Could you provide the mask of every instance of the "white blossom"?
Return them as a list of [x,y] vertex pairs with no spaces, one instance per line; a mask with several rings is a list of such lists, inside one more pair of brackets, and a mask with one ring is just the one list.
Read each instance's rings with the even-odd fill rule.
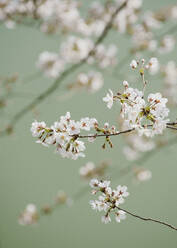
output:
[[159,53],[160,53],[162,54],[171,52],[174,48],[175,44],[175,40],[173,36],[169,35],[166,35],[161,41],[161,43],[159,49],[158,48]]
[[83,141],[79,140],[78,136],[76,135],[79,135],[81,130],[85,130],[88,131],[92,128],[96,128],[98,124],[97,120],[94,118],[83,118],[79,121],[71,120],[71,116],[69,112],[67,112],[65,116],[61,116],[59,121],[54,122],[54,124],[49,127],[48,128],[44,122],[38,122],[36,121],[32,123],[31,131],[33,136],[38,138],[37,144],[38,143],[40,143],[46,146],[53,145],[56,147],[56,152],[60,154],[63,158],[70,158],[75,160],[80,157],[84,157],[86,155],[83,153],[85,150],[85,145]]
[[80,73],[78,76],[76,87],[77,86],[81,88],[86,88],[89,92],[94,93],[100,89],[103,85],[104,80],[103,79],[102,74],[98,72],[91,71],[86,74],[87,73]]
[[82,59],[86,59],[89,53],[93,47],[93,43],[92,40],[88,39],[83,39],[73,36],[69,36],[68,40],[61,44],[61,55],[64,60],[69,63],[77,63],[81,61]]
[[154,75],[155,74],[159,71],[160,65],[159,67],[159,63],[157,59],[158,58],[152,57],[149,61],[149,62],[146,68],[149,69],[150,74]]
[[112,108],[114,97],[113,99],[114,96],[112,90],[109,89],[109,93],[107,93],[106,97],[103,98],[103,101],[107,103],[107,106],[110,110]]
[[37,210],[35,205],[33,204],[28,204],[25,209],[21,214],[19,217],[19,224],[24,225],[28,225],[35,224],[37,222],[38,216]]
[[46,124],[45,122],[38,122],[35,120],[32,124],[31,128],[32,136],[35,137],[39,137],[45,132]]
[[102,222],[106,224],[112,221],[111,220],[111,219],[109,215],[105,215],[107,216],[102,216],[101,221],[102,219]]
[[117,222],[121,222],[119,221],[125,219],[125,212],[120,210],[119,209],[119,205],[123,203],[124,203],[124,198],[128,196],[130,194],[127,192],[127,188],[126,186],[122,186],[118,185],[116,190],[113,190],[110,186],[110,181],[100,181],[97,179],[92,179],[90,182],[90,186],[95,189],[94,190],[94,194],[99,193],[100,191],[101,195],[99,195],[98,200],[91,200],[90,203],[92,209],[95,210],[102,211],[106,212],[104,216],[102,216],[102,222],[106,224],[107,223],[111,221],[110,214],[113,213],[115,214],[115,218]]
[[137,67],[137,61],[136,60],[132,60],[130,64],[130,66],[132,69],[136,69]]
[[90,174],[92,174],[95,168],[95,164],[92,162],[88,162],[84,165],[86,166],[82,166],[79,171],[79,172],[82,177],[86,177]]
[[122,221],[120,220],[124,220],[126,217],[126,213],[124,211],[120,210],[115,213],[116,215],[115,220],[119,223]]
[[[126,87],[123,93],[116,97],[115,95],[114,99],[119,100],[121,105],[121,115],[127,128],[133,128],[137,130],[139,135],[145,135],[151,137],[157,134],[161,134],[166,127],[166,123],[170,120],[164,118],[168,117],[169,109],[165,106],[168,100],[162,97],[160,93],[153,94],[149,94],[148,99],[146,104],[143,92],[129,87]],[[107,94],[104,100],[109,103],[109,107],[112,106],[113,98],[113,94],[111,95]],[[149,126],[147,125],[152,124]]]
[[152,172],[149,170],[141,169],[137,171],[136,174],[136,178],[140,181],[146,181],[151,179],[152,177]]
[[65,61],[60,58],[59,58],[58,54],[46,51],[42,53],[41,53],[38,60],[37,65],[45,74],[46,76],[54,78],[57,78],[64,69]]

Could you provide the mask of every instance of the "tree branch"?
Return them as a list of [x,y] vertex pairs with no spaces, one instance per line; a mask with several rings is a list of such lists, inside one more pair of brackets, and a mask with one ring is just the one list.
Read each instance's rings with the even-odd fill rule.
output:
[[174,226],[166,222],[159,220],[147,217],[143,217],[133,213],[125,209],[119,207],[115,207],[119,210],[122,210],[123,211],[129,215],[131,215],[133,217],[140,219],[144,221],[148,221],[157,223],[163,225],[164,225],[176,231],[177,231],[177,228]]
[[[91,138],[104,137],[117,136],[123,134],[129,133],[135,130],[135,128],[131,128],[133,129],[129,129],[122,131],[114,133],[104,132],[106,133],[100,134],[96,133],[92,135],[72,135],[72,137],[79,138]],[[172,122],[170,123],[171,122],[167,123],[167,124],[166,128],[174,130],[177,130],[177,127],[172,127],[176,125],[177,125],[177,122]],[[147,127],[152,127],[152,125],[147,125]]]

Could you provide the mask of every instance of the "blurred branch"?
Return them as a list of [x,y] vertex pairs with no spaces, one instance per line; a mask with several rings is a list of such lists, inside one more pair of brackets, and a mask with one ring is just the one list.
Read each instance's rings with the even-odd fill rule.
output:
[[112,23],[115,17],[122,9],[126,7],[128,0],[127,0],[116,9],[112,15],[109,21],[105,27],[102,33],[95,42],[94,48],[90,51],[87,57],[82,60],[77,64],[73,65],[69,68],[65,70],[47,90],[42,93],[37,97],[28,105],[25,107],[14,116],[9,124],[7,128],[0,132],[0,136],[5,136],[3,135],[9,134],[9,130],[11,130],[12,131],[17,122],[31,110],[38,105],[45,99],[55,91],[66,77],[72,72],[73,72],[84,64],[87,60],[89,56],[93,54],[98,44],[104,40],[108,34],[112,26]]

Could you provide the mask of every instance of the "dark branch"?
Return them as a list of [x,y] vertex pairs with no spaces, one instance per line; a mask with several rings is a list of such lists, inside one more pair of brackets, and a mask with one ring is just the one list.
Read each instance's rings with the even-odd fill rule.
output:
[[[104,132],[106,133],[100,134],[96,133],[92,135],[73,135],[73,137],[78,138],[91,138],[104,137],[117,136],[123,134],[129,133],[135,130],[135,128],[131,128],[133,129],[129,129],[122,131],[114,133]],[[174,130],[177,130],[177,127],[173,127],[176,125],[177,125],[177,122],[172,122],[170,123],[171,122],[167,123],[167,124],[166,128]],[[147,127],[152,127],[152,125],[147,125]]]
[[174,226],[166,222],[159,220],[151,218],[148,217],[148,218],[140,216],[129,211],[119,207],[117,207],[117,209],[122,210],[129,215],[131,215],[133,217],[140,219],[144,221],[148,221],[157,223],[163,225],[164,225],[176,231],[177,231],[177,228]]

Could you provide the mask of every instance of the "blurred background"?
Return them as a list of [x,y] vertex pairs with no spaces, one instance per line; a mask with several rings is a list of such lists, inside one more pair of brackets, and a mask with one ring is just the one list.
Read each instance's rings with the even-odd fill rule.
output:
[[[23,227],[18,224],[18,216],[28,203],[33,203],[40,207],[47,203],[51,203],[59,190],[63,189],[70,197],[87,184],[79,178],[79,168],[89,161],[98,163],[105,159],[111,160],[111,165],[108,171],[110,176],[129,164],[122,154],[123,141],[122,137],[112,139],[114,145],[114,149],[101,150],[102,140],[98,140],[93,144],[87,143],[86,156],[75,161],[63,159],[55,153],[53,148],[47,148],[35,143],[35,139],[31,136],[30,127],[34,119],[43,120],[50,125],[62,115],[70,111],[73,119],[77,120],[84,116],[95,117],[101,123],[108,122],[117,125],[118,110],[115,106],[110,112],[101,99],[109,88],[117,90],[122,80],[113,68],[104,71],[104,87],[95,94],[89,94],[85,92],[80,92],[70,95],[67,90],[67,84],[72,83],[76,76],[78,71],[69,76],[65,80],[55,93],[49,97],[32,112],[28,113],[17,125],[13,135],[0,138],[0,156],[1,160],[0,167],[1,171],[0,176],[0,248],[29,248],[33,247],[40,248],[103,247],[127,247],[140,248],[159,247],[164,248],[168,247],[173,248],[177,247],[177,232],[160,225],[141,221],[128,216],[126,220],[118,224],[113,221],[107,225],[102,224],[100,219],[101,215],[92,210],[87,202],[93,198],[88,190],[81,199],[74,201],[73,207],[61,207],[51,215],[42,217],[36,225]],[[130,195],[126,201],[124,207],[140,215],[164,220],[177,226],[177,201],[176,194],[177,182],[176,178],[177,172],[177,144],[163,148],[143,165],[152,171],[152,177],[150,181],[139,184],[135,183],[131,174],[113,181],[113,187],[119,184],[127,185]],[[43,50],[54,51],[59,51],[60,42],[64,39],[60,35],[50,36],[43,34],[36,28],[19,25],[12,31],[0,25],[0,75],[8,75],[18,72],[22,80],[28,75],[34,75],[38,72],[35,65],[38,56]],[[1,122],[5,122],[19,110],[25,106],[41,92],[49,87],[53,80],[43,77],[38,78],[17,84],[16,90],[17,94],[12,97],[7,111],[1,113]],[[119,49],[118,59],[123,58],[126,54],[129,41],[127,35],[115,37],[111,32],[104,43],[109,43],[113,38]],[[144,0],[143,9],[156,10],[169,4],[175,4],[177,0]],[[152,76],[150,89],[158,90],[161,86],[161,79]],[[167,59],[176,61],[177,48],[159,61],[166,63]],[[82,0],[83,6],[83,12],[87,10],[88,1]],[[131,58],[121,73],[126,75]],[[177,110],[173,109],[172,118],[177,116]],[[88,71],[87,67],[83,66],[79,71]]]

